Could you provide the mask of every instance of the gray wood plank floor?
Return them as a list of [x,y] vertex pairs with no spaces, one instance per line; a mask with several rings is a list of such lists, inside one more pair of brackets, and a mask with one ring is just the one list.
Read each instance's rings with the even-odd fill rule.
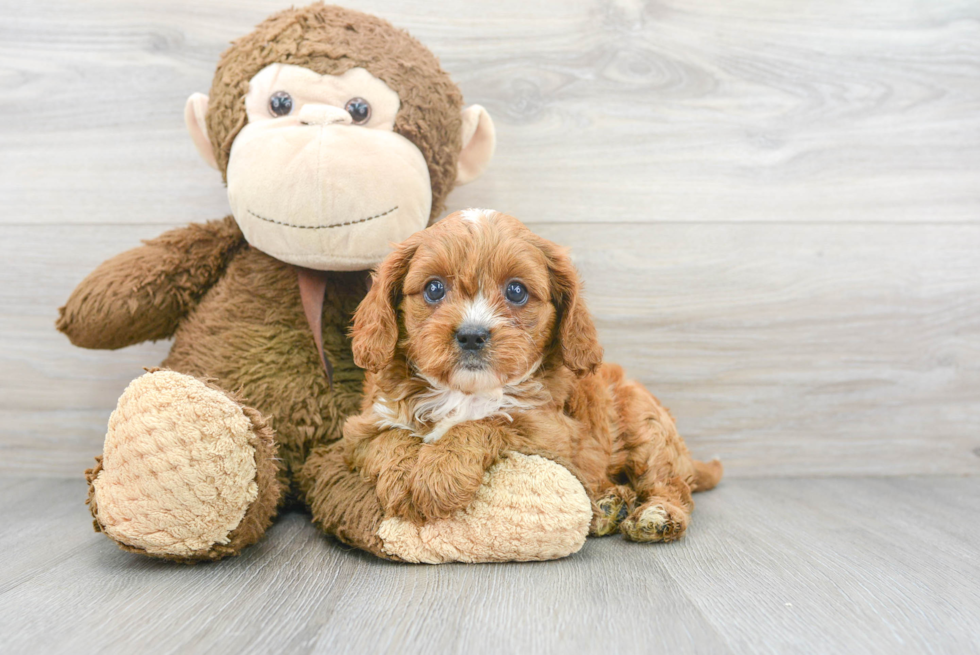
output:
[[82,481],[0,478],[0,549],[5,563],[0,570],[0,651],[7,653],[556,653],[789,653],[962,653],[980,650],[980,479],[923,477],[734,480],[700,496],[689,537],[672,545],[635,545],[615,537],[589,540],[581,552],[565,560],[532,564],[415,566],[388,563],[345,549],[318,532],[301,512],[286,513],[262,542],[237,559],[191,567],[160,562],[123,552],[90,530]]

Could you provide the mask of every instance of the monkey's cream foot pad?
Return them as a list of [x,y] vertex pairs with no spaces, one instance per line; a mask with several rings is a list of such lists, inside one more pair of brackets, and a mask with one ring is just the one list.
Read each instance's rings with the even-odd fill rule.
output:
[[192,558],[218,544],[225,544],[260,492],[256,480],[256,454],[252,445],[253,425],[240,406],[228,396],[197,379],[170,371],[159,371],[141,376],[129,385],[110,418],[101,465],[92,482],[91,496],[98,525],[113,540],[153,555]]
[[384,543],[384,551],[405,561],[420,563],[521,561],[550,560],[567,556],[578,551],[585,542],[592,517],[591,505],[583,486],[567,469],[543,457],[512,453],[488,470],[472,504],[451,518],[432,522],[420,527],[399,518],[389,518],[382,522],[378,534]]

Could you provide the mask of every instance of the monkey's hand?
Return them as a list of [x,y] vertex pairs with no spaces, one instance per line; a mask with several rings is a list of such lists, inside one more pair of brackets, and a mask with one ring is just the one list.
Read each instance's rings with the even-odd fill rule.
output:
[[144,341],[166,338],[173,334],[179,321],[221,275],[230,258],[244,243],[243,235],[232,217],[175,229],[102,263],[77,286],[61,312],[55,326],[77,346],[96,349],[116,349]]
[[420,447],[412,481],[412,503],[416,511],[426,520],[448,519],[457,511],[469,506],[483,481],[485,472],[498,458],[503,441],[500,427],[486,421],[465,423],[453,427],[436,441],[424,444]]

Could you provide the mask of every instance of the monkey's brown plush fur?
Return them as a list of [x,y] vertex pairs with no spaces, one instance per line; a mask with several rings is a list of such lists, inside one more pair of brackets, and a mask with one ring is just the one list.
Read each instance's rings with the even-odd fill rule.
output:
[[[175,338],[164,368],[211,380],[216,387],[234,393],[269,420],[278,447],[280,484],[296,493],[297,476],[314,448],[339,438],[344,420],[358,409],[364,374],[353,362],[346,333],[353,312],[367,288],[364,273],[333,273],[329,276],[323,314],[323,347],[334,366],[333,385],[330,389],[300,303],[296,274],[293,268],[248,246],[231,217],[219,221],[176,229],[103,263],[78,286],[61,312],[57,326],[75,345],[91,348],[119,348],[150,339]],[[270,523],[274,512],[266,512],[264,522],[240,548],[258,539]],[[229,554],[224,548],[201,559]],[[273,508],[285,498],[277,493]]]
[[[176,229],[103,263],[74,289],[56,324],[76,346],[113,350],[144,341],[174,337],[173,348],[162,366],[203,380],[241,405],[253,426],[259,497],[226,542],[190,556],[157,555],[183,561],[216,559],[236,553],[262,536],[282,502],[299,496],[314,509],[316,520],[349,542],[383,555],[376,532],[382,516],[371,487],[349,472],[341,458],[324,447],[339,438],[345,417],[358,411],[364,373],[353,363],[347,331],[353,312],[368,288],[366,272],[328,272],[323,311],[323,348],[334,369],[331,389],[303,311],[295,269],[249,246],[231,215],[223,220]],[[207,121],[219,168],[225,176],[231,144],[246,121],[243,100],[250,78],[270,62],[300,65],[322,74],[337,74],[362,66],[398,93],[402,102],[394,129],[422,150],[432,181],[432,217],[437,217],[455,180],[460,142],[462,95],[430,51],[410,36],[381,19],[345,9],[317,4],[304,8],[286,10],[267,19],[253,33],[235,42],[222,56],[212,86]],[[340,484],[349,502],[328,515],[316,516],[321,496]],[[86,474],[91,484],[102,470],[102,460]],[[98,507],[90,504],[98,528]],[[142,548],[119,544],[130,551]]]

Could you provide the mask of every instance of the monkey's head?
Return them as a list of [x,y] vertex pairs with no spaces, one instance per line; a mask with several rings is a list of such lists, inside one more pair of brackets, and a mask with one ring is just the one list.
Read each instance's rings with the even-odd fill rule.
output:
[[463,110],[461,93],[429,50],[404,32],[378,17],[320,3],[304,8],[286,10],[265,20],[251,34],[238,40],[221,56],[209,96],[194,93],[186,104],[185,119],[199,153],[225,178],[233,214],[249,244],[282,261],[318,270],[359,270],[374,266],[387,255],[389,242],[400,242],[439,216],[451,187],[475,179],[487,165],[494,149],[494,127],[486,111],[477,104]]

